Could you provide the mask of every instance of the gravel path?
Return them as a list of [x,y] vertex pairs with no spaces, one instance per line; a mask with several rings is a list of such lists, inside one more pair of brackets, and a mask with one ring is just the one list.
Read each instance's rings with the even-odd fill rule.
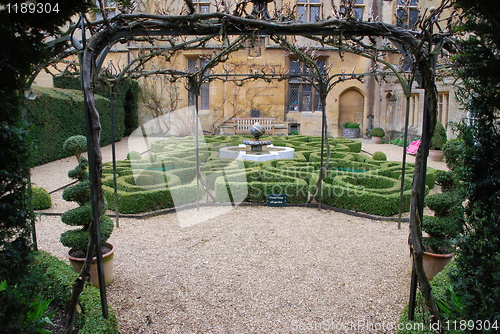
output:
[[[368,333],[393,333],[400,313],[407,301],[410,277],[410,262],[407,242],[408,228],[407,223],[398,231],[396,223],[368,220],[326,210],[303,208],[236,207],[223,215],[200,224],[181,228],[174,213],[145,219],[120,219],[120,228],[115,229],[110,240],[116,247],[115,262],[115,280],[108,288],[108,300],[117,312],[121,333]],[[32,182],[51,191],[70,182],[65,173],[75,166],[75,158],[67,158],[33,169]],[[37,226],[39,247],[63,259],[66,250],[59,242],[59,234],[67,228],[57,216],[43,216]],[[401,148],[391,145],[374,145],[364,141],[363,150],[369,152],[384,151],[391,160],[400,160]],[[61,200],[61,190],[52,194],[54,205],[48,212],[62,212],[75,205]],[[118,159],[122,159],[128,150],[126,139],[118,144]],[[104,160],[110,160],[110,150],[108,146],[102,150]],[[429,166],[445,169],[444,163],[431,162]],[[191,215],[205,214],[192,208]]]

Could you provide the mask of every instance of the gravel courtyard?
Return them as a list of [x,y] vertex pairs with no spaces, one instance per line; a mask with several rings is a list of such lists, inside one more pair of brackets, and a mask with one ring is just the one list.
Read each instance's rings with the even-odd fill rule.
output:
[[[144,219],[120,218],[120,227],[115,229],[109,241],[116,245],[115,264],[115,280],[107,289],[109,301],[116,311],[122,333],[394,333],[399,315],[407,301],[410,277],[410,262],[408,244],[408,226],[405,222],[399,231],[396,222],[386,222],[356,217],[332,211],[298,207],[274,208],[259,206],[242,206],[202,223],[182,228],[174,213]],[[65,174],[76,165],[75,158],[68,158],[34,168],[31,181],[51,192],[70,182]],[[58,216],[43,216],[37,226],[38,246],[65,260],[66,249],[59,243],[59,234],[67,229]],[[400,160],[402,148],[391,145],[374,145],[364,140],[363,150],[372,153],[376,150],[385,152],[390,160]],[[60,190],[52,193],[53,207],[48,212],[59,213],[75,206],[62,200]],[[128,151],[125,139],[117,143],[118,159],[123,159]],[[110,161],[110,147],[102,149],[104,161]],[[445,163],[429,162],[430,167],[445,169]],[[208,209],[188,211],[193,215],[206,215]],[[408,156],[408,162],[413,162],[415,158]]]

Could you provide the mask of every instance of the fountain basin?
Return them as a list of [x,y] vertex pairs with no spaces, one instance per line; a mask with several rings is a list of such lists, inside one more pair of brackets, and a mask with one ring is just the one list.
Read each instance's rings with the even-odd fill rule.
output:
[[262,162],[278,159],[294,159],[294,148],[276,146],[272,145],[273,144],[264,146],[263,151],[257,153],[250,151],[250,145],[241,144],[238,146],[223,147],[219,149],[219,154],[220,158],[238,159],[242,160]]

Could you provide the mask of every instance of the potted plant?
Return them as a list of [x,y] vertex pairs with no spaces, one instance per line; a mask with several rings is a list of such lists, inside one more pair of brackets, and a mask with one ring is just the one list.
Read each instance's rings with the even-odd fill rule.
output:
[[[64,246],[69,248],[68,257],[76,272],[80,271],[84,263],[90,234],[89,230],[92,220],[92,211],[90,185],[88,170],[88,162],[86,158],[82,157],[82,153],[86,151],[86,137],[79,135],[68,138],[64,143],[64,149],[68,152],[72,154],[77,158],[78,164],[76,168],[68,172],[69,177],[78,181],[78,183],[69,187],[64,190],[62,195],[63,199],[67,201],[76,202],[79,206],[63,213],[61,217],[62,222],[70,226],[80,226],[80,229],[73,229],[63,232],[60,236],[60,241]],[[114,253],[114,249],[113,245],[107,242],[112,232],[114,224],[112,220],[104,214],[101,219],[100,233],[103,256],[105,279],[106,285],[110,284],[113,279],[113,273],[112,269]],[[97,270],[95,258],[90,270],[90,279],[94,286],[99,286],[98,280]]]
[[375,127],[370,131],[370,135],[372,139],[372,142],[376,144],[380,144],[382,142],[383,138],[385,135],[385,131],[380,127]]
[[360,124],[358,123],[351,122],[347,122],[343,124],[342,136],[346,138],[358,138],[360,133]]
[[423,240],[424,248],[424,259],[423,257],[424,268],[429,281],[451,261],[455,241],[463,230],[464,222],[461,206],[461,198],[457,188],[453,172],[439,171],[437,175],[437,183],[441,185],[442,193],[431,194],[426,197],[425,203],[430,209],[434,211],[434,216],[424,215],[422,223],[422,229],[429,235]]
[[433,137],[431,139],[429,150],[429,159],[436,161],[442,161],[443,157],[444,157],[443,148],[447,140],[447,134],[445,128],[441,122],[437,121]]

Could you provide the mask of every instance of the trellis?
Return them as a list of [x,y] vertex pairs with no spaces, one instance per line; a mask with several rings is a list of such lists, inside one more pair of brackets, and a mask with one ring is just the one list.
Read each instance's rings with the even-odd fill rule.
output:
[[[332,86],[341,81],[365,76],[369,73],[348,76],[344,74],[327,77],[316,65],[313,59],[305,52],[287,40],[286,36],[302,36],[339,49],[339,53],[350,52],[373,59],[388,66],[399,79],[407,95],[409,86],[399,72],[375,53],[376,49],[362,38],[383,37],[392,42],[414,65],[414,73],[418,74],[418,82],[425,92],[423,117],[422,144],[416,156],[410,215],[410,247],[414,262],[414,271],[435,321],[439,320],[439,313],[423,269],[422,260],[423,254],[421,220],[424,205],[426,169],[429,144],[436,122],[437,107],[436,70],[435,64],[443,43],[445,35],[441,30],[438,34],[432,34],[432,27],[438,14],[445,7],[442,6],[422,23],[422,32],[417,32],[381,22],[366,22],[335,19],[311,23],[282,22],[259,20],[221,13],[178,15],[128,14],[114,17],[84,45],[82,60],[82,79],[89,125],[88,139],[89,143],[89,171],[91,178],[93,221],[98,222],[103,210],[104,200],[101,181],[102,159],[99,144],[101,126],[95,103],[93,86],[99,74],[102,63],[112,46],[118,42],[143,40],[164,36],[193,36],[191,41],[171,45],[158,53],[182,50],[194,45],[203,45],[214,37],[226,42],[220,53],[207,62],[206,66],[195,73],[169,69],[157,71],[178,78],[184,77],[188,79],[189,87],[198,101],[201,82],[205,80],[235,80],[244,81],[252,79],[282,80],[293,76],[286,73],[260,73],[248,74],[241,78],[230,73],[207,75],[206,70],[225,60],[230,53],[241,48],[245,40],[254,36],[267,36],[309,64],[314,73],[314,83],[320,94],[322,118],[322,135],[321,158],[325,149],[329,151],[326,115],[326,97]],[[77,297],[81,291],[86,273],[83,269],[72,295]],[[90,255],[96,248],[98,235],[94,235],[88,246]],[[328,155],[320,171],[319,190],[321,185],[321,176],[325,174],[329,163]],[[132,72],[131,76],[140,76],[148,73],[134,73],[130,63],[125,69]],[[135,60],[143,63],[150,59],[146,56]],[[231,43],[229,36],[237,36]],[[199,103],[195,103],[197,116]],[[105,298],[105,290],[101,290],[101,295]],[[76,298],[72,298],[72,304],[76,304]]]

